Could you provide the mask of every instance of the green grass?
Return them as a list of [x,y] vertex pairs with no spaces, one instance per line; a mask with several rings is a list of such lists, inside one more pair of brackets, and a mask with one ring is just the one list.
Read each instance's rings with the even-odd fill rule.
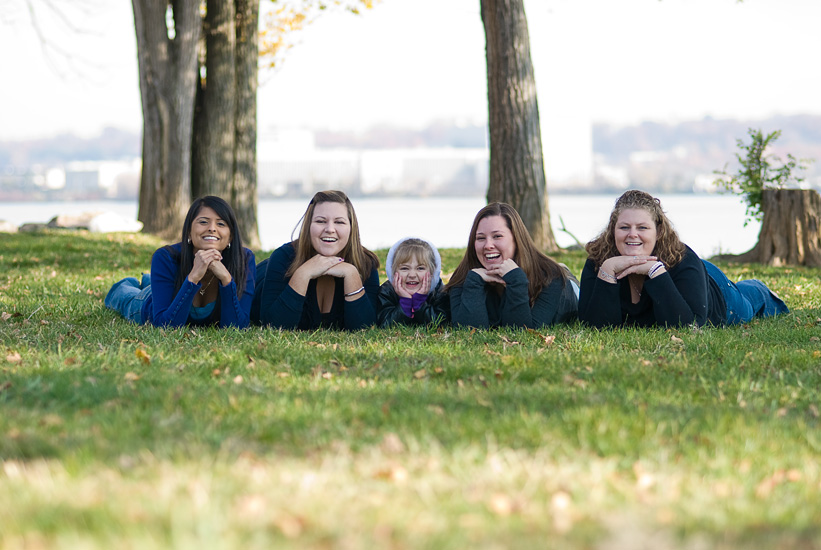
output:
[[[51,232],[3,236],[0,251],[0,542],[2,548],[683,548],[821,548],[821,286],[819,269],[721,265],[732,278],[760,277],[783,297],[793,310],[789,315],[729,328],[594,331],[576,324],[540,330],[373,329],[356,333],[152,328],[131,326],[103,307],[103,296],[114,281],[146,271],[159,241],[146,236]],[[585,256],[570,252],[557,258],[579,275]],[[452,272],[463,251],[443,250],[444,272]]]

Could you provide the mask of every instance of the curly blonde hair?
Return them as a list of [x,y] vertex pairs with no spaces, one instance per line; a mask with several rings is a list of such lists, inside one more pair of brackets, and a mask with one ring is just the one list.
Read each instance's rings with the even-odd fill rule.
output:
[[615,242],[615,227],[621,213],[626,210],[639,209],[648,212],[656,225],[657,239],[653,254],[669,268],[678,264],[683,258],[685,251],[685,246],[680,240],[672,224],[661,207],[659,199],[643,191],[637,190],[629,190],[622,194],[617,200],[611,213],[607,227],[595,238],[586,245],[586,249],[589,259],[593,261],[597,268],[601,266],[604,261],[612,257],[620,255]]

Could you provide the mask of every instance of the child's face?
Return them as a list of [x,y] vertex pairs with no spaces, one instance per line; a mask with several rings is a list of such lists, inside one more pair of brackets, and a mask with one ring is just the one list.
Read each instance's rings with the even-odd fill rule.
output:
[[429,271],[429,267],[425,264],[420,262],[414,254],[409,260],[396,266],[395,271],[406,288],[411,291],[418,289],[422,282],[424,277]]

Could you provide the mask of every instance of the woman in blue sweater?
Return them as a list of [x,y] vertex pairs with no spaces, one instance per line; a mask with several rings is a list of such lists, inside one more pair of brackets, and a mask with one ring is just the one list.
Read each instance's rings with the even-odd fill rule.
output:
[[446,287],[450,297],[451,319],[455,325],[487,328],[502,326],[535,328],[575,320],[578,302],[569,271],[537,249],[517,211],[507,203],[491,203],[479,211],[474,220],[465,254]]
[[251,314],[253,322],[280,328],[312,330],[321,327],[354,330],[374,325],[379,287],[378,262],[376,255],[361,245],[358,223],[353,206],[347,196],[341,191],[323,191],[315,194],[302,218],[299,238],[283,245],[272,253],[271,257],[257,265],[257,283]]
[[768,316],[788,312],[787,306],[759,280],[747,280],[733,283],[714,265],[698,257],[695,252],[681,241],[660,205],[660,201],[643,191],[631,190],[624,193],[616,202],[607,227],[599,236],[587,245],[588,258],[582,272],[579,316],[581,320],[595,327],[627,325],[645,326],[720,325],[744,323],[756,316]]
[[229,204],[219,197],[207,196],[195,200],[189,209],[183,224],[181,242],[158,249],[153,255],[150,276],[144,275],[141,282],[132,277],[124,279],[114,285],[105,298],[106,307],[116,310],[129,320],[139,324],[176,327],[184,325],[244,328],[248,326],[255,281],[255,258],[253,253],[243,246],[235,215]]

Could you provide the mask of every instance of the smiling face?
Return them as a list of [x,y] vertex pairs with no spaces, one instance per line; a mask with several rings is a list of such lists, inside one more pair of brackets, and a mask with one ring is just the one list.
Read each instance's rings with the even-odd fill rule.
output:
[[620,214],[615,225],[614,236],[616,247],[620,254],[624,256],[652,255],[657,241],[657,232],[656,225],[650,213],[642,209],[625,209]]
[[430,267],[424,263],[421,263],[415,254],[406,261],[396,266],[394,270],[399,276],[405,287],[409,290],[415,292],[420,286],[425,274],[430,272]]
[[514,257],[516,253],[516,243],[512,233],[506,222],[505,218],[501,216],[487,216],[478,222],[474,244],[474,250],[483,268],[488,269]]
[[338,256],[343,249],[347,246],[351,230],[351,226],[346,206],[342,203],[330,202],[323,202],[315,205],[310,223],[310,233],[311,243],[315,251],[322,256]]
[[231,240],[231,233],[228,222],[219,217],[217,213],[210,207],[203,206],[195,216],[190,229],[190,239],[195,253],[200,250],[211,249],[215,249],[221,251],[225,250]]

